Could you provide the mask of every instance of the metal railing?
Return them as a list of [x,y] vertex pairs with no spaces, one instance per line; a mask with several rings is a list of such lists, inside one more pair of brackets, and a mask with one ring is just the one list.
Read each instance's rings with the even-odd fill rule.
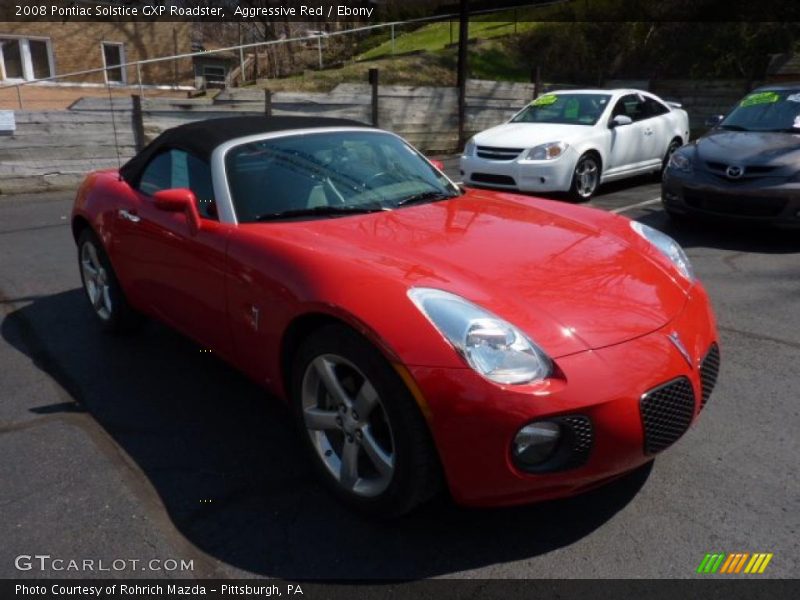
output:
[[[210,50],[203,50],[161,57],[133,61],[40,78],[0,85],[0,92],[16,88],[19,110],[25,110],[21,90],[25,86],[57,81],[64,79],[104,73],[114,70],[136,69],[136,84],[132,86],[126,83],[110,82],[106,76],[105,86],[111,97],[111,90],[128,87],[138,87],[140,95],[144,96],[145,88],[151,89],[154,87],[144,83],[142,77],[142,66],[223,53],[237,52],[241,55],[246,50],[262,48],[300,42],[316,42],[320,69],[324,68],[322,39],[386,29],[390,29],[391,53],[395,54],[395,37],[397,28],[422,23],[451,21],[459,17],[459,13],[453,13],[400,21],[388,22],[325,33],[243,44]],[[511,11],[524,8],[543,8],[563,3],[569,0],[554,0],[546,3],[533,3],[529,5],[505,7],[471,12],[470,17]],[[183,87],[176,85],[158,85],[157,88],[179,90]]]

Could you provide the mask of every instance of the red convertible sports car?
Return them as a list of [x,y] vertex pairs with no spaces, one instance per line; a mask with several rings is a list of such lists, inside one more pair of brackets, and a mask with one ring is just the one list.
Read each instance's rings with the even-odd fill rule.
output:
[[332,119],[239,117],[187,124],[165,132],[120,169],[90,173],[77,194],[72,220],[83,284],[93,311],[103,328],[113,332],[131,329],[146,315],[167,323],[212,351],[291,404],[311,461],[334,493],[360,510],[386,517],[406,513],[446,486],[456,501],[466,505],[509,505],[571,495],[600,485],[647,462],[685,433],[709,398],[719,366],[716,326],[707,296],[681,247],[668,236],[643,224],[590,208],[497,192],[461,189],[397,135],[352,122]]

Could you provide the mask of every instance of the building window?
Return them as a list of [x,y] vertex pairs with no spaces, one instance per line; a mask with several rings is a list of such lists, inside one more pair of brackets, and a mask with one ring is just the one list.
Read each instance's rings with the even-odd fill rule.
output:
[[45,79],[54,76],[52,49],[49,39],[4,38],[0,36],[0,80],[26,80]]
[[118,66],[125,62],[124,53],[124,46],[122,43],[102,42],[102,47],[103,57],[106,79],[107,83],[117,83],[122,84],[126,83],[126,75],[125,68]]
[[224,66],[203,65],[203,76],[206,87],[225,87],[226,74],[226,70]]

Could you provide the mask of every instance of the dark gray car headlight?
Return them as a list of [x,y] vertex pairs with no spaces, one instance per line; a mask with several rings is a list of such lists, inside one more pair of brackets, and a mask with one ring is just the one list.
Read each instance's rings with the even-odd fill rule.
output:
[[552,374],[552,362],[545,352],[516,327],[482,308],[457,295],[441,290],[430,288],[413,288],[408,291],[409,297],[415,305],[456,350],[473,370],[492,382],[502,384],[524,384],[546,378]]
[[693,172],[693,163],[694,163],[692,155],[684,152],[676,151],[670,157],[668,164],[668,168],[677,170],[685,173],[689,173]]

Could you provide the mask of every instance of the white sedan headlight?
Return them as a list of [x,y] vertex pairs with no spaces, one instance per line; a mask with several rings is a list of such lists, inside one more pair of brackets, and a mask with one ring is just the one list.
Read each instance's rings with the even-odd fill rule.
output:
[[552,362],[547,355],[516,327],[461,297],[441,290],[429,288],[411,288],[407,294],[417,307],[452,345],[472,369],[491,381],[501,384],[523,384],[548,377],[552,372]]
[[473,138],[468,141],[464,147],[463,156],[470,157],[474,155],[476,147],[476,145]]
[[658,230],[637,221],[631,221],[631,228],[638,234],[652,244],[665,256],[671,261],[682,275],[691,282],[695,281],[695,277],[692,266],[687,256],[682,248],[674,239]]
[[528,160],[553,160],[560,157],[567,149],[569,145],[564,142],[551,142],[533,147],[527,153],[525,157]]

